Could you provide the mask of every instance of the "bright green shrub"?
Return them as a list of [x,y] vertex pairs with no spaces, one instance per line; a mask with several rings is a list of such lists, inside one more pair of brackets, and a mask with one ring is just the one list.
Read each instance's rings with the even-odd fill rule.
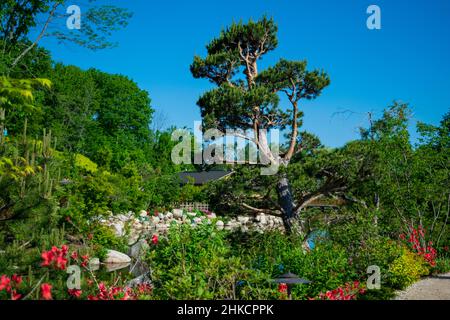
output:
[[421,276],[429,275],[429,270],[423,258],[419,256],[404,248],[401,255],[396,259],[393,262],[389,267],[388,284],[394,288],[403,289],[420,279]]
[[74,163],[76,167],[83,170],[88,173],[95,173],[98,169],[98,167],[96,163],[95,163],[85,156],[80,154],[76,154],[75,157],[75,163]]
[[123,252],[127,252],[128,247],[125,242],[124,238],[120,238],[116,237],[112,230],[105,226],[97,224],[91,227],[91,233],[92,237],[91,242],[95,250],[100,256],[104,253],[106,249],[110,249],[117,250]]

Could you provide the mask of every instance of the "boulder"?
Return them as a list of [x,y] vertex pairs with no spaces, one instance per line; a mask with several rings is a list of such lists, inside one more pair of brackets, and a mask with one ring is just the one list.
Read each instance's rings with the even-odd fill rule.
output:
[[128,251],[129,256],[136,259],[140,257],[143,252],[149,248],[149,247],[148,243],[144,240],[141,240],[139,241],[130,247],[129,252]]
[[129,267],[130,265],[130,263],[118,263],[116,264],[105,264],[105,268],[107,272],[112,272],[124,269]]
[[216,222],[216,225],[217,229],[222,230],[224,229],[224,222],[220,220]]
[[124,225],[123,222],[119,221],[114,223],[111,226],[113,229],[114,234],[118,237],[121,237],[125,235]]
[[181,218],[183,215],[183,210],[179,209],[174,209],[173,212],[173,216],[176,218]]
[[249,222],[250,218],[248,217],[243,216],[239,216],[238,219],[238,221],[242,224],[247,224]]
[[106,257],[104,261],[102,261],[106,264],[126,264],[131,262],[131,258],[127,255],[123,253],[113,250],[107,250]]
[[127,288],[134,288],[143,285],[151,285],[152,283],[150,279],[149,274],[144,274],[140,276],[129,281],[126,285]]
[[120,214],[115,217],[115,218],[120,221],[125,222],[129,220],[129,217],[126,216],[122,214]]
[[156,216],[152,217],[152,220],[153,224],[158,224],[159,223],[161,219],[158,217],[154,217]]

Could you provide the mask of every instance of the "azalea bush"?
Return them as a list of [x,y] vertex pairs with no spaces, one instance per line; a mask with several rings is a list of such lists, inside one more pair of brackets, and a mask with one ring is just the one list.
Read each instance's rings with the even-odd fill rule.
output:
[[[353,283],[347,283],[343,286],[333,290],[328,291],[325,293],[320,293],[316,300],[356,300],[359,295],[363,295],[366,291],[365,286],[358,281],[354,281]],[[315,300],[314,298],[310,300]]]
[[400,238],[403,240],[407,240],[407,243],[410,247],[416,254],[420,256],[433,268],[436,264],[437,250],[433,246],[433,241],[426,241],[426,232],[422,225],[417,228],[412,227],[414,226],[409,226],[407,235],[401,233]]
[[[77,251],[70,252],[68,246],[62,244],[61,248],[54,246],[49,250],[41,252],[41,262],[39,267],[39,278],[32,274],[28,274],[24,276],[15,274],[9,276],[4,274],[0,276],[0,299],[15,300],[27,299],[44,300],[59,300],[76,299],[99,300],[128,300],[147,299],[152,296],[152,287],[148,284],[141,284],[133,288],[122,285],[128,279],[125,277],[117,276],[109,283],[100,280],[96,274],[91,270],[90,264],[90,256],[86,254],[82,255]],[[82,279],[81,288],[69,289],[66,282],[67,278],[67,268],[70,266],[77,266],[82,270],[81,281]]]

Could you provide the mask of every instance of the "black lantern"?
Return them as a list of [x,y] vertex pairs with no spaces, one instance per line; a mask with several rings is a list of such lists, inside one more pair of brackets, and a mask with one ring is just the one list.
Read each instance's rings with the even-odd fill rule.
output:
[[291,301],[292,298],[291,293],[292,286],[298,284],[309,284],[312,282],[311,281],[304,279],[299,278],[298,276],[292,273],[288,272],[289,273],[284,274],[279,277],[270,281],[273,283],[281,284],[285,284],[287,285],[287,289],[288,297]]

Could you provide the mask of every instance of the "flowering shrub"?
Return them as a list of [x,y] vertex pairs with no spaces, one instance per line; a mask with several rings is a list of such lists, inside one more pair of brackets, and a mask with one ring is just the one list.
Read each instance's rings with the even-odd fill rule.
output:
[[[436,262],[437,252],[433,245],[433,241],[426,241],[426,233],[421,224],[419,227],[415,229],[412,225],[408,229],[408,235],[407,242],[414,252],[420,256],[432,267],[436,266]],[[402,240],[406,240],[405,234],[401,234],[400,237]]]
[[[119,282],[120,278],[113,280],[115,286],[109,286],[103,282],[99,282],[96,277],[89,269],[89,255],[80,255],[76,250],[69,255],[69,250],[68,246],[64,245],[60,248],[53,246],[50,250],[42,252],[41,257],[41,264],[42,270],[46,273],[42,279],[45,277],[49,279],[49,282],[36,284],[34,288],[22,288],[23,280],[21,276],[15,275],[11,277],[3,274],[0,278],[0,300],[5,299],[17,300],[22,299],[31,294],[25,295],[18,290],[24,291],[27,289],[31,293],[36,292],[35,298],[44,300],[63,299],[68,299],[72,298],[79,299],[86,298],[89,300],[135,300],[141,297],[149,297],[152,293],[152,287],[147,284],[142,284],[134,288],[123,287],[116,285]],[[77,289],[62,290],[54,284],[61,284],[61,277],[66,277],[66,272],[60,272],[66,270],[69,263],[79,265],[85,272],[87,286],[85,290]],[[157,244],[157,236],[154,243]]]
[[67,260],[68,247],[64,244],[60,249],[55,246],[53,246],[51,250],[47,251],[44,251],[41,255],[41,257],[43,261],[41,265],[40,266],[53,268],[59,270],[65,270],[67,265],[68,259]]
[[19,275],[14,275],[10,278],[3,274],[0,278],[0,297],[2,296],[2,292],[5,292],[9,299],[14,300],[19,300],[22,296],[22,295],[18,293],[18,288],[19,289],[22,283],[22,277],[18,276]]
[[[361,285],[357,280],[352,283],[347,283],[343,286],[331,291],[327,291],[326,293],[320,293],[317,299],[320,300],[355,300],[359,294],[365,294],[366,290],[363,285]],[[310,300],[315,300],[314,298]]]
[[41,295],[42,299],[47,300],[52,300],[52,292],[51,294],[52,285],[45,283],[41,285]]

